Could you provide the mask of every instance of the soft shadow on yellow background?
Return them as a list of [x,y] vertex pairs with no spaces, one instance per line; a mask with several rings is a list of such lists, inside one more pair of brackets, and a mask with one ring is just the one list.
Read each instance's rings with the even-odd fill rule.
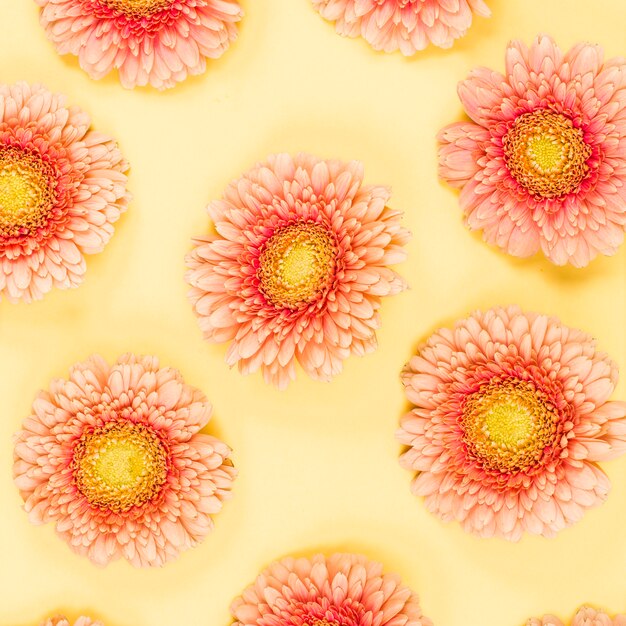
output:
[[[476,538],[431,516],[409,490],[410,475],[397,465],[398,447],[393,436],[406,402],[397,375],[419,341],[436,328],[481,307],[517,302],[525,308],[553,314],[592,333],[626,372],[626,249],[583,270],[557,269],[542,259],[513,260],[486,245],[463,227],[456,192],[437,182],[435,134],[440,127],[462,117],[455,86],[475,64],[502,69],[505,43],[513,37],[529,41],[540,32],[551,33],[564,48],[582,39],[603,44],[608,56],[626,55],[626,4],[621,0],[489,0],[494,18],[477,20],[469,35],[449,51],[429,50],[411,59],[373,52],[364,41],[343,39],[312,10],[309,0],[247,0],[239,40],[220,61],[210,63],[208,72],[162,94],[148,88],[125,92],[114,77],[92,82],[71,58],[59,58],[45,38],[33,0],[0,0],[1,80],[41,82],[91,113],[95,127],[116,137],[132,166],[129,185],[135,197],[104,254],[89,259],[86,284],[72,292],[55,291],[35,305],[0,303],[0,626],[30,626],[55,612],[98,616],[109,626],[226,626],[230,601],[273,559],[291,553],[339,550],[359,551],[383,562],[420,595],[425,613],[439,626],[520,626],[529,616],[552,612],[568,618],[582,601],[603,606],[613,612],[626,611],[626,458],[604,464],[614,486],[607,503],[552,541],[530,536],[518,544]],[[345,372],[331,384],[316,383],[301,375],[285,394],[266,386],[259,375],[244,378],[224,364],[225,347],[204,344],[186,297],[184,258],[192,236],[208,230],[207,201],[219,197],[228,182],[273,151],[300,151],[365,162],[366,182],[392,185],[392,207],[405,211],[405,222],[414,234],[407,263],[397,268],[411,283],[411,290],[383,303],[379,350],[372,356],[346,361]],[[102,570],[72,553],[50,526],[30,526],[11,478],[12,439],[38,390],[94,351],[111,360],[125,351],[159,355],[163,364],[179,367],[187,381],[205,391],[215,407],[211,429],[232,446],[240,476],[213,533],[202,544],[163,569],[135,570],[122,560]],[[621,381],[615,397],[626,399],[626,385]]]

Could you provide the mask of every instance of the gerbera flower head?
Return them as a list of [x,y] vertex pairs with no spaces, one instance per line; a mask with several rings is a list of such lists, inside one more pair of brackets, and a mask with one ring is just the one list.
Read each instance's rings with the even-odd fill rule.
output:
[[267,381],[284,388],[295,375],[296,360],[311,377],[326,381],[341,370],[342,361],[351,354],[362,355],[375,349],[381,297],[398,293],[406,287],[402,278],[386,266],[404,260],[409,233],[400,226],[401,213],[385,206],[391,194],[387,188],[362,184],[363,166],[357,162],[326,161],[302,153],[293,158],[282,153],[257,166],[228,187],[223,200],[210,203],[208,210],[218,234],[196,238],[194,251],[188,256],[190,297],[206,339],[219,342],[231,341],[226,361],[246,373],[261,369]]
[[[576,614],[570,623],[570,626],[626,626],[626,615],[617,615],[612,619],[608,614],[589,607],[582,607]],[[533,618],[528,620],[527,626],[566,626],[561,620],[552,615],[546,615],[541,619]]]
[[[62,616],[58,616],[56,617],[50,618],[43,622],[40,626],[72,626],[72,623],[66,618]],[[73,626],[104,626],[101,621],[94,621],[90,618],[81,616],[73,623]]]
[[68,288],[81,284],[86,269],[84,255],[101,252],[113,233],[113,225],[126,208],[129,196],[126,190],[126,171],[128,167],[115,142],[107,136],[90,129],[90,116],[75,107],[66,107],[64,96],[52,94],[43,87],[21,83],[0,86],[0,295],[14,302],[39,299],[53,287]]
[[186,384],[177,370],[160,367],[157,358],[127,354],[110,366],[98,355],[71,368],[69,380],[53,380],[49,390],[40,392],[33,405],[33,414],[25,420],[16,440],[14,459],[14,476],[32,523],[54,522],[58,533],[76,553],[86,556],[99,566],[123,556],[135,566],[160,566],[203,539],[213,526],[212,515],[221,510],[223,500],[229,497],[235,472],[230,461],[230,449],[218,439],[198,432],[209,422],[212,407],[200,391]]
[[314,6],[325,19],[336,22],[336,29],[339,34],[351,37],[362,36],[374,49],[389,52],[399,51],[406,56],[410,56],[432,44],[444,48],[450,48],[455,40],[465,35],[472,23],[474,13],[487,17],[491,14],[484,0],[313,0]]
[[550,37],[540,35],[529,49],[517,40],[507,47],[505,75],[486,68],[477,68],[458,87],[459,96],[471,121],[453,124],[440,131],[440,176],[452,185],[461,188],[460,203],[470,230],[483,230],[484,240],[515,256],[528,257],[541,250],[549,260],[558,265],[586,266],[597,254],[613,255],[623,240],[626,220],[626,60],[617,57],[604,62],[601,47],[581,43],[564,54]]
[[273,564],[260,574],[256,580],[231,606],[234,626],[364,626],[370,624],[381,626],[431,626],[432,622],[423,616],[417,596],[409,589],[403,586],[396,575],[383,573],[381,564],[369,561],[364,557],[352,554],[335,554],[329,557],[317,555],[310,559],[289,557]]
[[526,314],[515,306],[478,312],[449,328],[435,332],[406,366],[402,376],[408,398],[415,408],[403,417],[397,438],[410,448],[400,457],[402,466],[416,472],[412,492],[425,498],[427,508],[445,521],[458,520],[466,531],[485,537],[498,536],[516,542],[524,532],[548,536],[579,520],[587,509],[603,502],[609,490],[609,480],[595,462],[616,458],[626,451],[626,402],[608,401],[617,381],[617,367],[607,356],[596,351],[594,339],[581,331],[566,327],[556,318],[535,314]]
[[123,87],[130,88],[149,84],[159,89],[170,88],[190,75],[202,74],[206,69],[206,58],[216,59],[223,54],[237,35],[236,24],[244,15],[237,0],[35,0],[41,8],[40,21],[60,54],[72,54],[77,56],[81,67],[94,79],[100,79],[116,68]]

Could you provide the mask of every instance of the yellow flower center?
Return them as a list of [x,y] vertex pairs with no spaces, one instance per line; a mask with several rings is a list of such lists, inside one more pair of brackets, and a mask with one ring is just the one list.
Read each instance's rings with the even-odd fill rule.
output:
[[166,8],[171,5],[173,0],[103,0],[111,9],[117,10],[128,16],[136,18],[149,15],[158,11]]
[[328,286],[334,273],[336,253],[336,247],[328,231],[321,225],[307,222],[290,225],[276,232],[266,243],[260,254],[258,274],[261,289],[268,301],[277,307],[295,309],[312,301]]
[[130,422],[112,423],[84,435],[76,446],[72,466],[77,487],[90,503],[94,506],[118,512],[124,512],[134,506],[140,506],[152,499],[159,493],[167,475],[167,453],[160,440],[154,432],[143,425]]
[[587,162],[592,152],[591,147],[585,143],[582,130],[575,127],[570,119],[563,115],[542,109],[518,116],[505,136],[503,142],[505,161],[510,172],[517,182],[532,195],[540,199],[553,199],[576,191],[589,172]]
[[526,381],[512,380],[507,382],[493,381],[469,397],[464,408],[462,422],[465,433],[464,439],[469,449],[487,468],[505,473],[518,471],[530,468],[540,461],[546,448],[553,445],[557,434],[558,413],[545,394]]
[[44,226],[48,218],[48,213],[54,202],[54,190],[51,186],[52,174],[52,168],[35,154],[12,147],[5,147],[0,149],[0,236],[9,237],[16,237],[29,234]]

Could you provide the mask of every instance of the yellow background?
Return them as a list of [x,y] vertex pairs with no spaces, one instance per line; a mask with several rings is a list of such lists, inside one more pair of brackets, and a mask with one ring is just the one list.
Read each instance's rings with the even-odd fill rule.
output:
[[[123,90],[114,76],[92,82],[71,58],[59,58],[38,24],[38,11],[33,0],[0,0],[1,80],[41,82],[91,113],[95,128],[114,135],[132,165],[129,186],[135,198],[104,253],[89,259],[86,283],[76,291],[56,291],[33,305],[0,302],[0,626],[31,626],[58,610],[74,617],[83,613],[103,619],[107,626],[226,626],[230,601],[272,560],[290,553],[342,550],[363,552],[396,572],[420,595],[424,611],[439,626],[519,626],[530,616],[553,611],[565,619],[584,601],[626,612],[626,458],[604,464],[614,486],[607,502],[553,540],[527,536],[520,544],[476,538],[431,516],[409,490],[410,475],[399,467],[394,432],[406,405],[397,374],[421,338],[478,307],[517,302],[526,308],[559,315],[566,323],[587,329],[626,370],[625,247],[616,257],[599,259],[585,270],[557,269],[541,258],[519,261],[493,250],[463,227],[456,192],[437,182],[435,132],[463,115],[454,86],[477,64],[502,69],[505,44],[511,37],[529,41],[539,32],[550,32],[565,49],[580,39],[603,43],[608,56],[626,55],[626,5],[623,0],[489,0],[494,17],[477,20],[467,36],[448,51],[431,49],[410,59],[374,52],[364,41],[343,39],[312,10],[309,0],[245,0],[239,40],[221,60],[210,63],[208,72],[162,94],[151,89]],[[405,210],[406,224],[414,234],[407,262],[398,268],[409,280],[412,290],[384,302],[378,352],[346,361],[344,373],[328,386],[302,376],[283,394],[265,385],[259,375],[244,378],[224,364],[225,346],[204,343],[186,298],[183,260],[192,236],[208,230],[207,201],[219,197],[227,183],[269,153],[285,150],[364,161],[367,182],[392,185],[392,207]],[[234,460],[240,471],[232,499],[216,519],[216,529],[202,544],[163,569],[136,570],[121,560],[102,570],[72,553],[50,526],[30,526],[12,481],[12,436],[28,412],[35,392],[94,351],[111,360],[125,350],[158,355],[164,364],[179,367],[188,382],[206,391],[215,408],[211,431],[234,447]],[[622,381],[615,396],[626,398],[626,386]]]

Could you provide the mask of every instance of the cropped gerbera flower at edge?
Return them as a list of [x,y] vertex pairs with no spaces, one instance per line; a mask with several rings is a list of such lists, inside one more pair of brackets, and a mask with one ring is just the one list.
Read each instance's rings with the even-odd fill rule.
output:
[[336,30],[340,35],[352,37],[362,36],[374,49],[389,52],[399,51],[406,56],[410,56],[432,44],[442,48],[450,48],[455,40],[465,35],[472,23],[474,13],[486,17],[490,16],[490,11],[483,0],[313,0],[313,5],[325,19],[336,22]]
[[596,463],[616,458],[626,451],[626,402],[608,401],[618,379],[617,365],[604,354],[596,351],[595,341],[584,332],[567,327],[554,317],[522,312],[517,306],[478,312],[457,322],[452,329],[441,329],[433,334],[406,366],[401,378],[413,410],[402,418],[398,439],[409,448],[401,457],[402,466],[417,473],[411,488],[416,495],[424,497],[427,509],[445,521],[458,520],[466,531],[485,537],[497,536],[516,542],[524,532],[549,537],[580,519],[586,510],[605,501],[610,487],[609,480]]
[[[570,626],[626,626],[626,615],[617,615],[612,619],[607,613],[588,607],[582,607],[576,614],[570,623]],[[541,618],[533,618],[528,620],[526,626],[566,626],[561,620],[552,615],[546,615]]]
[[33,412],[17,435],[14,456],[14,476],[31,522],[38,524],[54,522],[58,533],[76,553],[86,556],[100,566],[122,556],[135,566],[160,566],[201,541],[213,527],[212,515],[221,510],[223,500],[229,497],[235,471],[230,460],[230,448],[216,438],[199,432],[210,420],[211,406],[200,391],[186,384],[177,370],[160,367],[157,358],[126,354],[111,366],[97,355],[71,368],[69,380],[53,380],[48,391],[41,391],[33,405]]
[[515,256],[528,257],[541,250],[549,260],[558,265],[586,266],[598,254],[613,255],[623,240],[626,220],[626,60],[617,57],[604,62],[601,47],[579,43],[564,55],[551,37],[539,36],[529,49],[519,41],[511,42],[506,51],[506,74],[478,67],[458,87],[459,98],[472,121],[452,124],[440,132],[440,177],[461,190],[460,201],[469,229],[482,231],[486,241]]
[[317,555],[309,559],[289,557],[272,564],[258,576],[256,580],[231,606],[234,626],[429,626],[433,623],[422,614],[418,598],[411,590],[402,585],[398,575],[383,573],[382,565],[368,560],[362,556],[351,554],[334,554],[329,557]]
[[[66,618],[62,616],[58,616],[56,617],[50,618],[43,622],[40,626],[72,626],[72,623]],[[73,626],[105,626],[101,621],[95,621],[90,618],[84,616],[80,616],[73,624]]]
[[64,96],[53,94],[43,87],[22,82],[12,85],[0,85],[0,295],[13,302],[37,300],[54,287],[65,289],[77,286],[83,281],[86,268],[84,255],[100,252],[114,233],[113,225],[126,209],[129,198],[126,188],[128,166],[112,138],[90,129],[90,116],[76,107],[66,107]]
[[262,369],[266,380],[283,389],[295,375],[296,360],[311,377],[326,381],[341,371],[342,361],[351,354],[363,355],[375,349],[381,297],[402,292],[406,282],[387,265],[403,261],[409,234],[400,224],[401,213],[386,206],[391,194],[386,187],[363,185],[363,166],[358,162],[325,161],[306,154],[271,156],[228,187],[223,200],[213,202],[207,207],[218,234],[195,238],[195,247],[187,259],[191,301],[206,339],[218,342],[231,342],[226,361],[246,373]]
[[237,35],[236,23],[242,18],[243,12],[237,0],[35,0],[41,8],[40,22],[60,54],[72,54],[78,57],[80,66],[94,79],[100,79],[116,68],[119,72],[119,79],[124,87],[131,88],[149,84],[159,89],[172,87],[190,75],[197,75],[206,71],[206,58],[220,58]]

